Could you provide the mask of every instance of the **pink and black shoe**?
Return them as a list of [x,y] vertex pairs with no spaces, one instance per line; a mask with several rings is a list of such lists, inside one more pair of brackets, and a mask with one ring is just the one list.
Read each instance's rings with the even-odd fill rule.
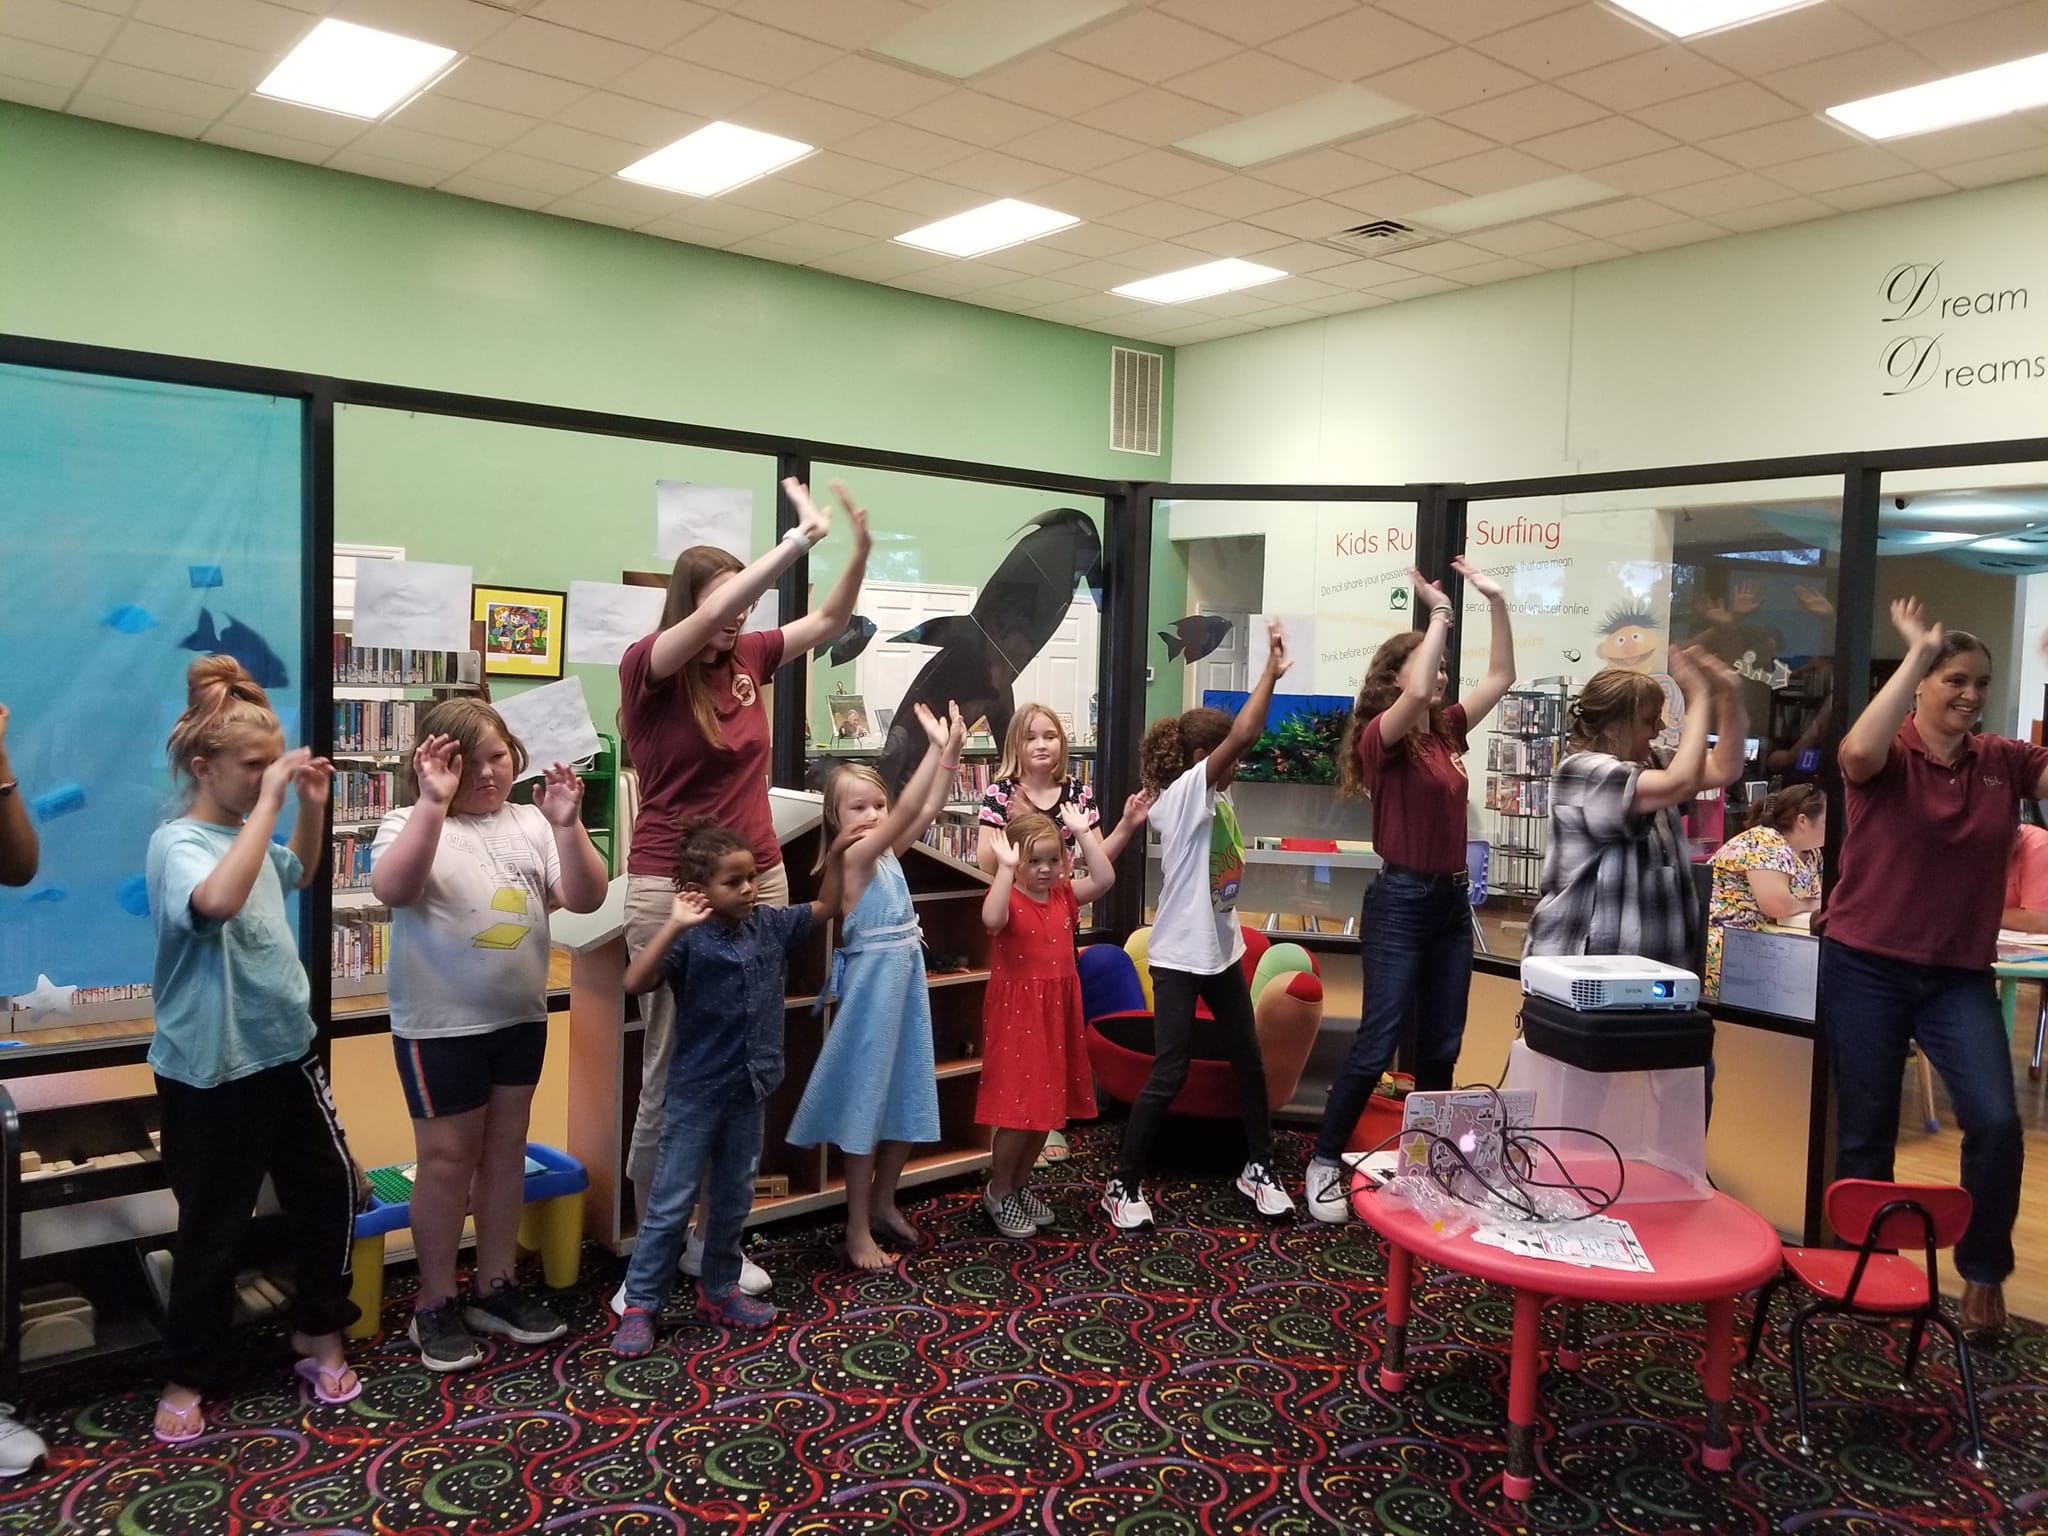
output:
[[721,1301],[715,1301],[699,1288],[697,1310],[699,1317],[731,1327],[756,1330],[770,1327],[778,1314],[773,1304],[759,1298],[751,1297],[736,1289]]
[[614,1354],[626,1358],[644,1357],[652,1351],[655,1341],[655,1317],[646,1309],[628,1305],[623,1309],[611,1339],[611,1347]]

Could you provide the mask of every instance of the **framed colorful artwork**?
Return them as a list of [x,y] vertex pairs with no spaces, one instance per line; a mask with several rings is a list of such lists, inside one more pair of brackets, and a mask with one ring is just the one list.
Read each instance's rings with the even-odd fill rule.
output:
[[563,591],[501,588],[473,585],[473,619],[482,625],[482,666],[487,675],[555,680],[562,676],[567,596]]

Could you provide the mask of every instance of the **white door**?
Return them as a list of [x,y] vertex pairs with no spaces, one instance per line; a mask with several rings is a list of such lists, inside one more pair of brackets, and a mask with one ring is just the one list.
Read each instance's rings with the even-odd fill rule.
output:
[[1191,707],[1200,705],[1209,690],[1243,692],[1249,689],[1248,667],[1251,614],[1236,609],[1224,609],[1204,602],[1197,610],[1203,616],[1216,615],[1228,618],[1232,624],[1230,632],[1213,652],[1191,669],[1193,695],[1189,702]]
[[1090,700],[1097,690],[1100,618],[1091,595],[1078,594],[1053,635],[1015,681],[1013,696],[1015,704],[1044,703],[1068,721],[1071,739],[1086,740],[1090,727]]

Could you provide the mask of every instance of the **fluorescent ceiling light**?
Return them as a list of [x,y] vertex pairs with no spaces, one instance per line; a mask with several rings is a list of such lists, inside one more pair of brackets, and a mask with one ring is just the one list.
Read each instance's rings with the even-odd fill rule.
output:
[[700,197],[714,196],[772,172],[813,152],[812,145],[723,122],[714,122],[618,171],[620,178]]
[[322,20],[255,89],[259,95],[359,118],[376,119],[413,96],[447,69],[456,56],[453,50],[331,18]]
[[1176,147],[1193,154],[1234,167],[1251,166],[1358,135],[1413,116],[1413,108],[1352,84],[1178,141]]
[[1080,222],[1075,216],[1012,199],[1004,199],[896,236],[896,242],[957,257],[978,256],[1028,241]]
[[1745,24],[1812,4],[1815,0],[1611,0],[1617,7],[1678,38],[1686,38]]
[[1415,214],[1414,222],[1429,230],[1458,234],[1614,199],[1622,195],[1618,190],[1581,175],[1564,175],[1480,196],[1463,199]]
[[1825,115],[1869,138],[1882,140],[1924,133],[2048,104],[2048,52],[1909,88],[1829,108]]
[[870,52],[945,76],[964,79],[1045,46],[1123,8],[1124,0],[949,0],[873,45]]
[[1160,304],[1177,303],[1253,287],[1288,276],[1285,271],[1237,259],[1226,259],[1127,284],[1111,290],[1114,294]]

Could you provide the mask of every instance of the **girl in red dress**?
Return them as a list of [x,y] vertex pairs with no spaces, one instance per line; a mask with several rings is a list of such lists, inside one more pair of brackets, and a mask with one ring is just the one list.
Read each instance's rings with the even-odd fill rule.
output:
[[1079,847],[1086,873],[1078,880],[1067,878],[1060,827],[1042,811],[1020,814],[990,839],[997,866],[981,914],[994,939],[991,978],[986,987],[984,1056],[976,1107],[977,1122],[994,1127],[991,1171],[983,1204],[997,1230],[1007,1237],[1028,1237],[1056,1218],[1053,1209],[1026,1186],[1048,1135],[1076,1118],[1093,1118],[1096,1103],[1085,1043],[1075,943],[1079,907],[1111,889],[1115,872],[1083,808],[1069,801],[1061,806],[1066,828]]

